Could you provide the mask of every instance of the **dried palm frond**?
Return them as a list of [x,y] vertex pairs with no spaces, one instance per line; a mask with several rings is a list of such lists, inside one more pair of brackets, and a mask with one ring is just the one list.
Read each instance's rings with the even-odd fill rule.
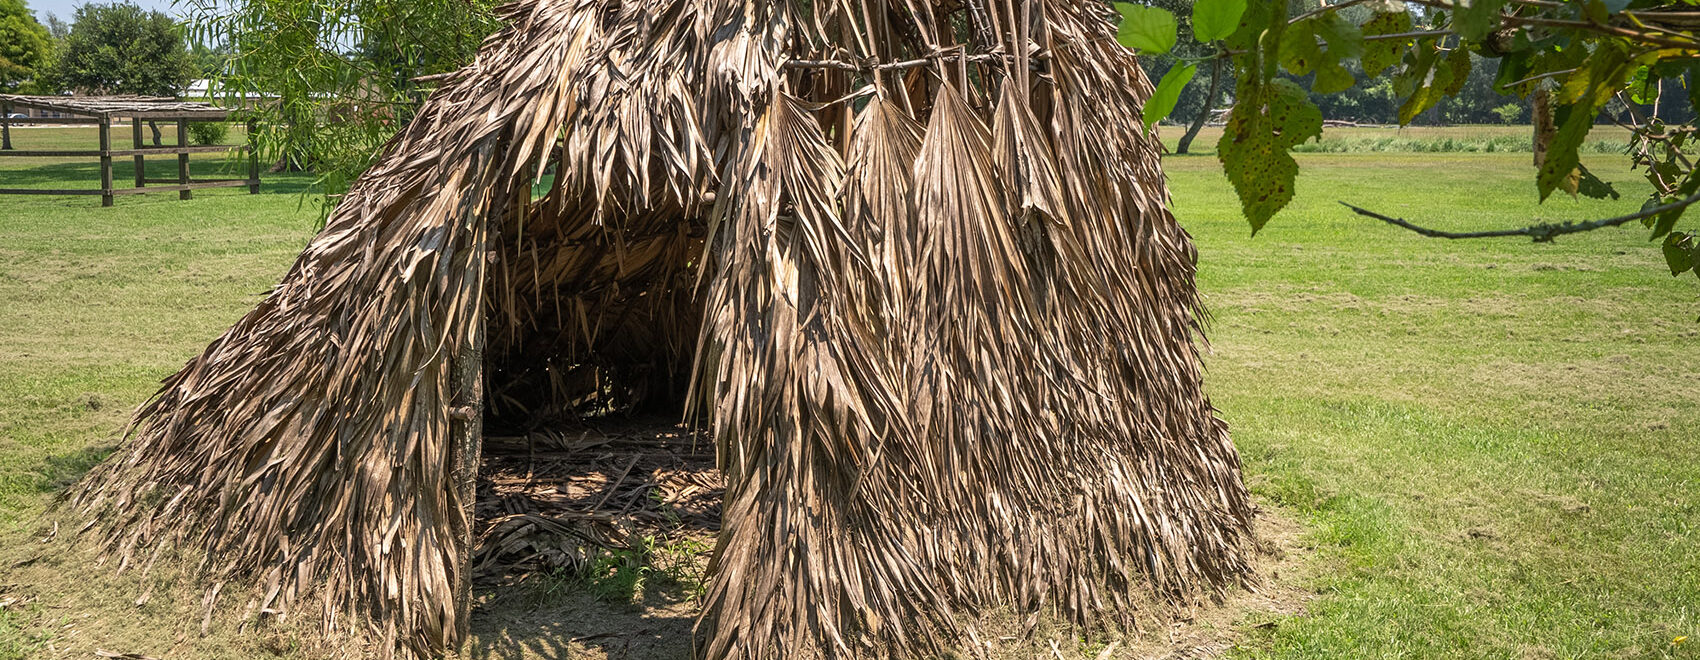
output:
[[[448,79],[348,195],[278,287],[140,409],[124,447],[73,492],[121,567],[141,564],[179,540],[206,547],[212,595],[231,579],[256,582],[255,610],[276,613],[313,596],[329,626],[350,619],[373,627],[406,656],[430,656],[461,643],[473,537],[469,488],[482,421],[522,427],[555,417],[678,406],[713,431],[727,494],[699,635],[708,658],[915,657],[962,645],[970,616],[991,606],[1061,612],[1082,625],[1129,622],[1146,593],[1173,600],[1207,594],[1245,576],[1250,509],[1234,448],[1203,391],[1197,344],[1202,332],[1191,241],[1167,210],[1158,144],[1137,119],[1150,87],[1130,53],[1113,42],[1112,11],[1092,0],[846,0],[765,4],[717,0],[521,0],[472,65]],[[551,523],[517,518],[491,528],[483,558],[567,552],[537,533]]]
[[712,563],[704,620],[713,627],[704,651],[709,658],[792,657],[814,653],[850,657],[878,649],[921,647],[934,626],[948,626],[948,610],[905,547],[905,531],[878,506],[903,494],[868,495],[860,482],[882,449],[902,447],[905,434],[883,352],[866,328],[856,327],[845,275],[855,265],[831,246],[846,240],[835,202],[844,167],[803,103],[777,90],[754,128],[736,178],[727,177],[722,192],[740,191],[732,203],[716,205],[716,271],[708,296],[709,308],[719,311],[704,329],[703,385],[714,404],[710,419],[728,488],[721,538]]
[[[909,224],[909,197],[913,182],[913,165],[920,147],[922,127],[904,113],[892,100],[881,96],[872,100],[857,117],[850,148],[849,179],[845,184],[844,209],[853,244],[861,248],[873,271],[865,288],[857,290],[863,296],[859,308],[869,310],[876,319],[894,318],[898,313],[900,292],[907,288],[907,265],[914,260],[913,228]],[[879,294],[884,294],[885,308],[874,305],[880,299]]]

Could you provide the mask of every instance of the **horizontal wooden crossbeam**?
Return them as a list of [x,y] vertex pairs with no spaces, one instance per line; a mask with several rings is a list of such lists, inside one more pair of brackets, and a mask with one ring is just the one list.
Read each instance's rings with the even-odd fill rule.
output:
[[0,157],[8,156],[23,157],[106,157],[161,155],[224,152],[231,151],[245,151],[249,148],[244,145],[210,145],[206,146],[170,146],[148,147],[137,149],[97,150],[0,150]]
[[30,124],[83,124],[87,125],[98,124],[100,120],[94,117],[31,117],[29,118],[0,118],[0,123],[5,123],[15,126]]
[[62,189],[30,189],[0,188],[0,195],[102,195],[106,193],[102,190],[76,189],[72,190]]
[[130,195],[163,192],[174,192],[212,188],[247,186],[255,182],[244,179],[219,179],[221,180],[198,181],[186,185],[177,184],[175,180],[169,180],[173,185],[153,186],[142,188],[116,188],[110,191],[95,189],[32,189],[0,188],[0,195]]
[[[211,188],[248,186],[253,183],[245,179],[225,179],[193,182],[185,185],[181,184],[174,185],[152,186],[141,188],[127,188],[113,189],[109,194],[116,195],[129,195],[204,189]],[[101,194],[101,190],[94,193]]]

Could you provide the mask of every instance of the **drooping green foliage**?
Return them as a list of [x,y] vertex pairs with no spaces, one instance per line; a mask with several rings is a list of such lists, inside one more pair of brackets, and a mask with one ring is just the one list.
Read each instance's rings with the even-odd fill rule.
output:
[[[1214,51],[1190,58],[1190,62],[1230,58],[1237,81],[1235,107],[1218,152],[1254,233],[1290,202],[1298,165],[1287,152],[1322,132],[1318,95],[1383,90],[1389,74],[1399,122],[1406,125],[1466,93],[1474,99],[1503,94],[1525,99],[1535,109],[1535,191],[1543,201],[1556,190],[1599,198],[1619,198],[1618,192],[1583,168],[1577,153],[1592,126],[1607,108],[1620,110],[1633,134],[1628,156],[1635,167],[1645,171],[1655,190],[1640,211],[1602,220],[1530,227],[1516,233],[1550,241],[1554,236],[1641,221],[1659,241],[1673,273],[1700,272],[1700,233],[1678,228],[1685,210],[1700,199],[1700,172],[1682,150],[1698,129],[1692,119],[1700,110],[1700,24],[1692,0],[1349,0],[1330,2],[1236,2],[1196,0],[1191,27],[1198,42],[1217,44]],[[1164,7],[1123,5],[1122,44],[1145,49],[1134,40],[1175,22]],[[1147,115],[1168,108],[1189,67],[1177,64],[1173,81],[1167,75]],[[1479,113],[1514,122],[1528,115],[1514,102],[1479,108]],[[1672,123],[1660,109],[1685,102],[1687,123]],[[1220,19],[1244,6],[1236,30],[1225,36]],[[1483,235],[1477,232],[1446,236],[1456,238]],[[1685,100],[1669,92],[1688,89]]]
[[23,0],[0,0],[0,91],[10,90],[25,82],[38,78],[51,60],[51,42],[47,31],[35,18]]
[[318,188],[327,195],[338,195],[372,163],[380,147],[413,117],[434,83],[420,78],[453,71],[472,61],[480,42],[498,26],[493,10],[500,0],[376,0],[352,3],[334,0],[191,0],[187,5],[193,39],[222,53],[223,60],[208,66],[214,95],[231,104],[262,97],[272,101],[258,106],[261,129],[255,137],[264,157],[281,169],[305,169],[319,173]]
[[186,87],[194,72],[181,28],[163,12],[145,10],[131,3],[82,5],[77,8],[70,32],[62,46],[56,66],[57,82],[67,89],[92,94],[132,94],[174,97]]
[[1404,47],[1401,41],[1390,39],[1373,39],[1371,38],[1407,33],[1412,30],[1412,20],[1410,12],[1401,10],[1379,12],[1361,26],[1360,33],[1365,39],[1361,60],[1363,71],[1367,76],[1376,76],[1398,63]]

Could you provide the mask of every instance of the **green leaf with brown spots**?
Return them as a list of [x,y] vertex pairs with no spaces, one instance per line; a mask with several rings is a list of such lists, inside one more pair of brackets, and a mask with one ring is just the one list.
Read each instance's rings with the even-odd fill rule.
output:
[[1289,80],[1276,78],[1259,87],[1259,98],[1241,100],[1235,107],[1218,146],[1219,158],[1241,201],[1243,212],[1255,233],[1292,200],[1298,167],[1287,149],[1321,135],[1322,115],[1303,89]]
[[1449,79],[1441,91],[1442,96],[1453,97],[1458,96],[1469,77],[1472,61],[1469,51],[1462,47],[1456,47],[1449,51],[1441,65],[1448,69]]
[[1395,92],[1407,98],[1399,110],[1399,120],[1402,125],[1409,124],[1416,116],[1430,108],[1444,96],[1442,92],[1451,82],[1452,68],[1437,65],[1440,61],[1440,53],[1433,39],[1420,41],[1415,52],[1406,56],[1406,66],[1394,80]]
[[1335,93],[1349,88],[1356,82],[1343,61],[1362,55],[1364,44],[1360,29],[1334,12],[1328,12],[1290,24],[1282,36],[1280,53],[1282,66],[1295,75],[1302,75],[1315,71],[1313,90],[1320,93]]
[[[1380,39],[1364,41],[1361,62],[1366,76],[1372,78],[1399,62],[1401,55],[1411,42],[1406,39]],[[1361,27],[1361,34],[1365,37],[1408,33],[1412,31],[1412,21],[1409,12],[1399,11],[1378,13]]]

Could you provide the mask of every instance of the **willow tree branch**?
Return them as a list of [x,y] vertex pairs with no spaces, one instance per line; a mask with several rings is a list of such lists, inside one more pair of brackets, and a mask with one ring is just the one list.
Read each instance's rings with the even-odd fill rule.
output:
[[1700,191],[1681,200],[1622,216],[1585,222],[1543,223],[1512,229],[1471,232],[1454,232],[1431,229],[1414,224],[1403,219],[1392,217],[1362,208],[1343,201],[1338,202],[1356,213],[1407,229],[1424,236],[1449,239],[1464,239],[1521,236],[1530,236],[1537,242],[1548,242],[1561,235],[1580,233],[1608,227],[1618,226],[1689,206],[1700,200]]

